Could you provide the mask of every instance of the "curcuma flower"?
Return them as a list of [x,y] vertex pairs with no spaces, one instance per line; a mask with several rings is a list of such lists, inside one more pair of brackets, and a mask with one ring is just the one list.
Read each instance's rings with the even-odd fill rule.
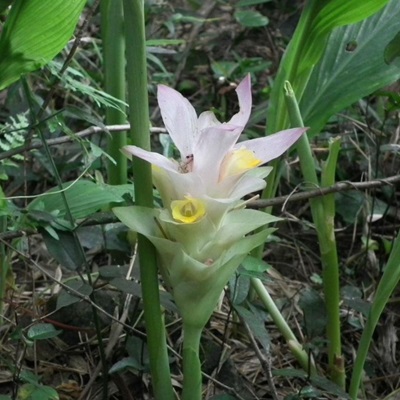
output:
[[[212,312],[225,285],[240,263],[253,248],[263,244],[271,229],[258,230],[262,227],[279,219],[263,212],[245,209],[242,197],[265,187],[265,178],[272,169],[262,165],[284,153],[301,135],[306,129],[302,128],[289,129],[266,137],[237,142],[249,118],[252,106],[250,76],[246,76],[236,89],[240,110],[226,123],[219,122],[211,111],[204,112],[198,117],[193,107],[188,100],[175,90],[163,85],[158,87],[158,101],[165,126],[180,153],[180,161],[171,160],[157,153],[149,152],[135,146],[127,146],[122,150],[126,155],[138,157],[152,163],[153,181],[163,201],[163,209],[149,209],[139,206],[114,208],[115,215],[130,228],[148,237],[158,251],[162,275],[172,294],[185,322],[200,327],[204,326]],[[257,233],[248,235],[258,229]]]

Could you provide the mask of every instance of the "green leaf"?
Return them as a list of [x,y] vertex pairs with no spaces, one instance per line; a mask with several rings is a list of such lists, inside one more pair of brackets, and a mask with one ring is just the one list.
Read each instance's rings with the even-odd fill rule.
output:
[[[280,65],[278,73],[272,90],[270,104],[268,111],[268,131],[272,133],[283,129],[288,126],[284,95],[282,90],[285,80],[290,82],[298,100],[300,101],[312,70],[319,61],[324,52],[329,37],[334,28],[358,22],[369,17],[386,5],[389,0],[334,0],[328,1],[310,0],[305,7],[294,35],[287,49],[283,60]],[[397,0],[392,0],[392,4],[397,4]],[[366,65],[371,60],[363,60]]]
[[299,303],[304,315],[304,322],[308,337],[311,338],[321,335],[324,331],[326,327],[327,320],[326,319],[326,310],[324,302],[318,293],[313,289],[309,288],[302,293]]
[[[86,217],[113,204],[124,202],[123,195],[128,194],[133,197],[134,188],[131,184],[111,186],[112,185],[100,184],[86,180],[80,180],[74,183],[69,182],[62,186],[67,189],[64,192],[73,217],[78,220]],[[28,210],[40,209],[49,212],[57,210],[59,211],[58,217],[65,217],[66,211],[63,199],[57,188],[53,188],[44,195],[37,198],[28,205]]]
[[82,10],[87,0],[53,0],[49,2],[41,0],[14,0],[0,38],[0,91],[20,78],[24,74],[39,69],[56,56],[63,48],[72,36]]
[[397,0],[392,0],[382,11],[370,18],[358,24],[338,29],[334,31],[329,39],[325,53],[317,66],[313,70],[300,103],[303,118],[306,125],[312,127],[307,134],[312,135],[320,131],[330,116],[342,110],[362,97],[366,96],[374,91],[395,81],[400,78],[400,68],[394,64],[388,65],[385,61],[385,49],[398,33],[398,22],[400,18],[400,10]]
[[[63,307],[66,307],[70,305],[78,302],[82,300],[81,297],[76,296],[73,292],[67,292],[64,288],[60,293],[57,299],[57,310]],[[85,283],[80,280],[73,280],[65,284],[70,288],[84,296],[88,296],[92,293],[93,289],[89,284]]]
[[264,261],[252,256],[248,256],[243,260],[242,265],[247,271],[251,271],[261,273],[267,271],[271,266],[267,263]]
[[257,339],[266,351],[269,351],[270,347],[270,339],[267,331],[265,327],[265,323],[261,316],[260,311],[250,304],[248,305],[250,309],[238,305],[234,305],[235,310],[243,319],[246,323],[256,339]]
[[17,398],[20,400],[58,400],[59,398],[58,394],[56,390],[48,386],[39,385],[35,385],[30,383],[22,385],[19,389]]
[[109,372],[110,374],[123,372],[126,370],[132,369],[136,371],[140,371],[143,370],[143,366],[140,364],[138,360],[132,357],[125,357],[118,361],[110,368]]
[[246,276],[240,275],[236,273],[229,281],[229,289],[230,299],[233,304],[238,305],[242,304],[248,297],[250,286],[250,279]]
[[363,20],[371,16],[376,13],[387,4],[389,0],[332,0],[325,3],[308,27],[308,30],[301,62],[301,66],[298,67],[298,71],[302,72],[302,69],[315,64],[321,56],[325,47],[326,41],[333,29],[347,25],[353,24]]
[[72,232],[66,231],[57,231],[58,239],[54,238],[53,234],[49,234],[46,230],[42,230],[42,236],[49,252],[56,260],[59,263],[66,268],[70,270],[77,270],[81,269],[85,262],[83,255],[81,254],[81,250],[76,242]]
[[56,330],[55,328],[52,324],[48,323],[40,323],[30,327],[27,333],[27,337],[31,340],[38,340],[49,339],[57,336],[63,331],[59,330]]
[[250,28],[255,27],[260,27],[268,25],[269,21],[269,19],[261,14],[260,12],[252,10],[239,10],[234,13],[235,18],[242,26]]
[[343,400],[350,399],[350,396],[346,393],[344,392],[342,388],[333,382],[324,377],[318,376],[314,376],[310,378],[313,385],[318,387],[324,390],[329,393],[334,395]]
[[[138,298],[142,298],[142,288],[140,284],[134,281],[128,280],[123,277],[116,277],[110,281],[110,285],[111,285],[122,291],[122,292],[131,294]],[[170,293],[161,290],[160,295],[160,301],[163,307],[169,311],[177,313],[178,311]]]

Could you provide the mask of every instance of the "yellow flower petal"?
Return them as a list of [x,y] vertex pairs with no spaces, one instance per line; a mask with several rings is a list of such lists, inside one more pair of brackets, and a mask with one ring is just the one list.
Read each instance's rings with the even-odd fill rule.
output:
[[240,148],[229,153],[225,158],[222,164],[220,178],[221,180],[226,177],[232,176],[243,173],[251,169],[258,167],[262,162],[256,157],[252,151],[245,148]]
[[185,196],[185,200],[176,200],[171,202],[172,215],[175,220],[180,222],[189,224],[194,223],[198,221],[203,218],[206,213],[205,205],[201,200],[197,199],[187,196]]

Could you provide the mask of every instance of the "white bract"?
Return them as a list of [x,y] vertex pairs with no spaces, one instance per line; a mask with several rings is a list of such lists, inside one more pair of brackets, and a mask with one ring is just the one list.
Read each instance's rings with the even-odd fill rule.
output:
[[212,312],[225,284],[249,251],[263,243],[271,230],[264,229],[256,234],[247,234],[278,219],[263,212],[244,209],[244,203],[240,200],[243,196],[265,188],[265,179],[272,168],[260,166],[284,153],[301,135],[306,129],[302,128],[289,129],[266,137],[237,142],[249,118],[252,105],[250,76],[246,76],[236,89],[239,101],[239,111],[226,123],[219,122],[210,110],[198,116],[190,102],[174,89],[161,85],[158,89],[158,101],[165,126],[180,153],[180,161],[169,159],[157,153],[147,151],[135,146],[127,146],[122,150],[126,155],[138,157],[153,164],[153,181],[163,201],[164,209],[153,210],[135,206],[113,209],[118,218],[132,229],[148,237],[157,249],[160,259],[161,272],[186,322],[204,325]]

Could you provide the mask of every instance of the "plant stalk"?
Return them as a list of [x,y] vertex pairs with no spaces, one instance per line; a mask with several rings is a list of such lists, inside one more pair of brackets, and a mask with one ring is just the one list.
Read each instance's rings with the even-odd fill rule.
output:
[[[327,322],[328,356],[331,379],[342,388],[345,389],[345,377],[344,362],[341,349],[341,332],[339,307],[340,297],[339,267],[338,263],[336,243],[334,231],[334,202],[332,210],[332,202],[333,198],[326,199],[322,198],[309,199],[310,203],[312,216],[317,232],[318,239],[323,270],[323,281],[324,293],[327,315]],[[316,172],[314,159],[307,135],[304,133],[297,143],[297,149],[300,161],[301,170],[305,181],[316,187],[320,187]],[[304,126],[301,116],[296,98],[289,82],[285,82],[285,95],[289,116],[292,126]],[[329,180],[334,180],[334,175],[330,170]],[[331,205],[325,209],[324,205]]]
[[[156,255],[154,247],[145,236],[138,234],[138,248],[145,320],[146,324],[150,364],[154,394],[154,398],[158,400],[171,400],[175,398],[172,387],[166,341],[165,330],[162,317],[158,284],[158,273]],[[131,137],[133,144],[146,150],[150,149],[148,100],[147,83],[147,71],[145,37],[144,4],[143,0],[124,0],[125,29],[128,85],[128,100],[130,112]],[[153,194],[151,169],[150,164],[137,158],[133,158],[133,168],[135,183],[135,201],[138,206],[153,207]]]
[[[101,0],[101,24],[103,48],[104,82],[104,90],[112,96],[120,100],[125,101],[126,86],[125,83],[125,42],[123,26],[123,5],[122,0]],[[126,132],[121,132],[117,134],[109,133],[107,144],[107,152],[115,162],[114,164],[111,160],[107,160],[108,183],[114,185],[126,184],[127,180],[127,158],[121,153],[120,149],[127,144],[127,137]],[[107,107],[106,112],[106,125],[117,125],[126,123],[126,118],[124,106],[119,103],[118,108],[112,107]]]
[[183,347],[183,377],[184,375],[183,385],[182,400],[201,400],[202,392],[202,385],[201,366],[199,356],[199,351],[202,329],[200,329],[196,326],[189,325],[184,322],[183,327],[184,336]]

